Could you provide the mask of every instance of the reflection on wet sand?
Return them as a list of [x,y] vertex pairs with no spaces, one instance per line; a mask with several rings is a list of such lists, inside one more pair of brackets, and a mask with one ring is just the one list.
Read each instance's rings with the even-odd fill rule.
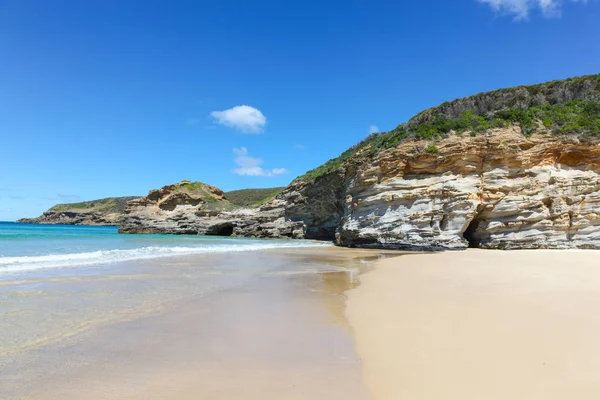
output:
[[[2,282],[0,296],[12,303],[0,303],[3,312],[13,312],[12,326],[3,325],[0,334],[3,338],[26,337],[15,341],[9,355],[0,364],[0,398],[63,399],[182,399],[211,398],[278,399],[331,398],[366,399],[352,340],[344,315],[344,291],[356,285],[356,274],[387,253],[331,248],[236,253],[200,259],[192,257],[152,263],[135,263],[80,273],[59,274],[21,279],[21,283]],[[52,340],[30,344],[43,334],[36,324],[53,333]],[[30,318],[20,318],[29,311]]]

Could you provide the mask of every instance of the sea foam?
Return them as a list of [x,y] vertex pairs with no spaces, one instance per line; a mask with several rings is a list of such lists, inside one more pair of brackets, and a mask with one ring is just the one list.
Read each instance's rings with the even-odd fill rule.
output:
[[194,246],[152,246],[129,249],[102,250],[67,254],[53,254],[33,256],[0,257],[0,273],[27,271],[51,268],[73,267],[115,263],[129,261],[177,256],[200,254],[221,253],[264,250],[268,249],[322,246],[326,244],[315,242],[299,242],[283,241],[279,243],[259,243],[230,245],[226,244]]

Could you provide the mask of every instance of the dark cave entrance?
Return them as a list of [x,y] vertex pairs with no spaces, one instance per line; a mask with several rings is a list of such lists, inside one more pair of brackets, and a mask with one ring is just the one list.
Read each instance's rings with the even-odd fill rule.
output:
[[466,230],[464,231],[463,236],[464,239],[467,240],[469,248],[479,248],[483,240],[482,234],[482,230],[479,229],[482,222],[482,220],[477,213],[469,224]]
[[229,223],[225,224],[223,224],[212,226],[206,233],[206,235],[217,236],[230,236],[233,234],[234,228],[233,224]]

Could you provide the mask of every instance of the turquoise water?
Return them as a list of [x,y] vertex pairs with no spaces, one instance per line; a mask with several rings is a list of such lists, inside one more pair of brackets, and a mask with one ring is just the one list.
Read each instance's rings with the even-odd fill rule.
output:
[[[312,241],[247,239],[243,238],[157,235],[119,235],[115,227],[96,227],[0,223],[0,399],[62,399],[169,398],[170,388],[165,394],[128,396],[155,381],[159,389],[173,377],[190,375],[204,393],[196,398],[215,398],[214,394],[225,393],[231,385],[232,372],[249,376],[247,383],[255,387],[253,371],[262,370],[270,382],[278,370],[287,369],[283,375],[297,383],[298,371],[307,371],[306,366],[314,365],[312,376],[302,379],[307,382],[322,379],[325,365],[332,367],[328,382],[354,382],[358,379],[342,366],[351,359],[356,372],[359,366],[344,320],[343,292],[354,284],[354,278],[371,256],[335,248]],[[224,365],[222,378],[204,374],[218,365]],[[337,396],[317,393],[306,398],[333,398]],[[186,380],[173,380],[173,388],[178,389]],[[240,398],[240,393],[226,394],[223,398]],[[197,376],[205,376],[206,382],[197,381]],[[250,376],[243,369],[246,364],[250,370]],[[316,385],[319,390],[329,385]]]
[[319,244],[304,241],[254,239],[207,236],[145,235],[119,235],[116,227],[19,224],[8,222],[0,222],[0,273],[27,271],[50,268],[62,268],[101,264],[107,264],[124,261],[206,253],[221,253],[258,250],[274,248],[301,247]]

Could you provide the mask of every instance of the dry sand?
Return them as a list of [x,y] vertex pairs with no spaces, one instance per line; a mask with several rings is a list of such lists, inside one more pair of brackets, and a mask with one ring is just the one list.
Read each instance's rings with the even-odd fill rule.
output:
[[354,330],[358,355],[362,358],[364,378],[373,400],[486,399],[600,399],[600,251],[494,251],[470,250],[465,252],[407,255],[381,261],[375,269],[361,277],[361,285],[348,293],[346,314]]

